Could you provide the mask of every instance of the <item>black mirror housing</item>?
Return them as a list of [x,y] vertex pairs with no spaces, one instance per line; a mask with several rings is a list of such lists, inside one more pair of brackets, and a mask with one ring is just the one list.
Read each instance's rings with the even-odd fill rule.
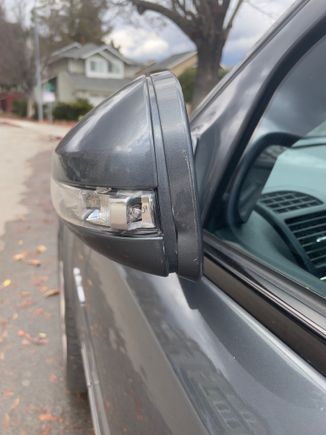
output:
[[202,256],[201,235],[193,160],[193,153],[188,120],[180,86],[174,75],[166,71],[147,77],[140,77],[89,113],[82,121],[67,134],[54,152],[52,166],[52,196],[54,205],[59,215],[77,235],[93,248],[115,261],[150,273],[165,276],[174,271],[183,277],[194,280],[200,278],[202,271]]

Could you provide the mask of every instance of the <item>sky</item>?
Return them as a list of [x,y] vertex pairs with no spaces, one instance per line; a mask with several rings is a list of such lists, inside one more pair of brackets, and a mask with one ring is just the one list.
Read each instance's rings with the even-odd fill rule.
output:
[[[193,43],[172,23],[168,21],[164,27],[160,26],[157,30],[144,21],[143,26],[135,28],[134,26],[121,23],[111,33],[110,37],[116,44],[120,46],[123,54],[136,60],[140,61],[159,60],[173,54],[195,49]],[[232,66],[240,61],[276,20],[283,14],[286,9],[294,3],[294,0],[245,0],[237,16],[225,47],[222,62],[225,66]]]
[[[126,56],[140,62],[158,61],[173,54],[193,50],[195,49],[194,45],[183,33],[178,27],[168,20],[165,20],[165,25],[161,24],[157,26],[153,25],[153,21],[148,19],[148,12],[144,16],[137,18],[137,25],[131,23],[132,20],[126,21],[125,17],[121,17],[117,16],[113,24],[113,29],[108,40],[112,39],[116,45],[120,46],[121,52]],[[294,3],[294,0],[245,0],[237,16],[225,47],[222,62],[223,66],[230,67],[241,61],[254,45],[268,29],[284,12],[290,6]],[[36,0],[5,0],[9,11],[17,1],[26,1],[30,9]]]

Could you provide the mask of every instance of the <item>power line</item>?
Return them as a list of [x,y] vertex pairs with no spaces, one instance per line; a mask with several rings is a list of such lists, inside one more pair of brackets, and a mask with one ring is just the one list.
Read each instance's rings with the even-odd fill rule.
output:
[[247,4],[260,13],[273,20],[274,22],[277,18],[274,14],[267,12],[259,6],[254,3],[253,4],[251,0],[245,0]]

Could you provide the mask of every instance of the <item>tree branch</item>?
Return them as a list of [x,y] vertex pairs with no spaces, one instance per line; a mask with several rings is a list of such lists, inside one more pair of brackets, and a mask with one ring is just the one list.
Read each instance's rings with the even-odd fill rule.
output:
[[185,17],[186,18],[188,17],[194,20],[198,19],[197,18],[193,11],[191,9],[187,9],[185,0],[172,0],[172,4],[176,4],[177,8],[178,8],[181,10]]
[[188,35],[192,40],[194,36],[194,31],[196,28],[194,19],[189,20],[184,16],[177,12],[176,10],[170,9],[160,4],[151,2],[146,0],[131,0],[132,3],[137,9],[140,14],[144,13],[145,11],[149,11],[156,12],[168,18],[180,27],[182,31]]
[[238,0],[238,1],[228,22],[228,23],[224,29],[225,33],[225,38],[227,38],[230,31],[233,25],[234,20],[244,0]]

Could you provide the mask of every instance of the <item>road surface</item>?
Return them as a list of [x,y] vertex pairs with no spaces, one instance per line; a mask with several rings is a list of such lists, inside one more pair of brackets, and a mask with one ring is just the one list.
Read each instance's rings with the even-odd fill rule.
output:
[[49,181],[51,152],[58,141],[67,131],[66,127],[40,125],[33,123],[18,121],[7,121],[0,119],[0,142],[1,160],[0,183],[0,369],[1,376],[0,391],[0,433],[17,435],[58,434],[93,434],[87,397],[72,395],[65,387],[64,364],[61,349],[56,253],[56,239],[57,221],[50,202]]

